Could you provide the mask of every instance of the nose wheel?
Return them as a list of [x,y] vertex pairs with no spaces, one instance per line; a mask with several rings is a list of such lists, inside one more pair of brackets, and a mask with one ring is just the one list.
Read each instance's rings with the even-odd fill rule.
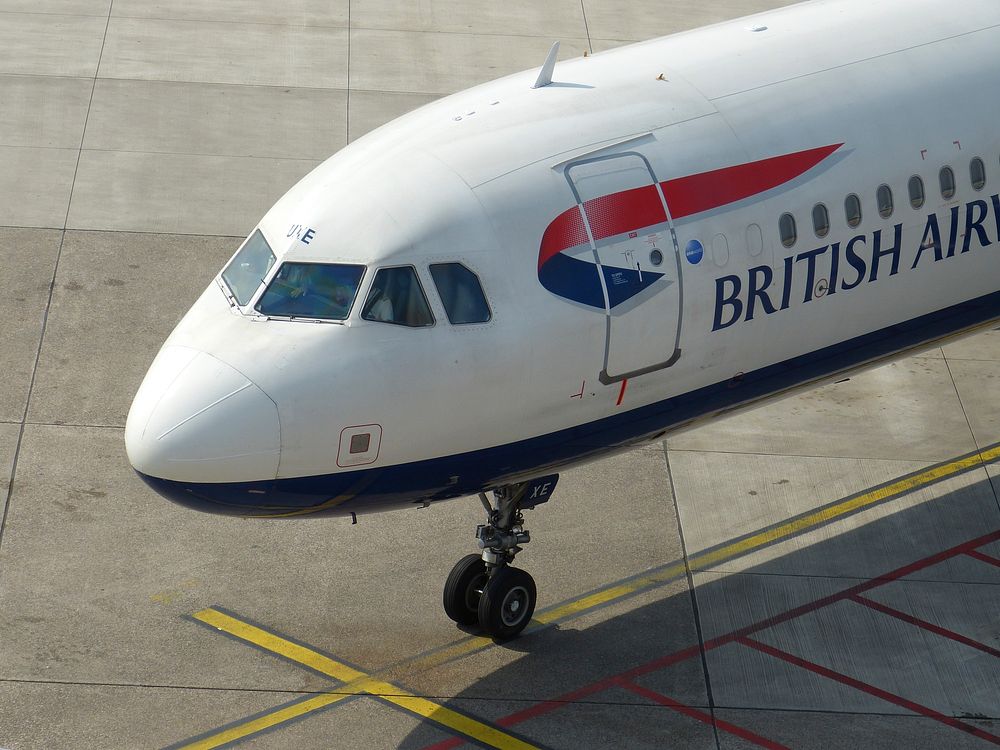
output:
[[443,597],[444,608],[449,618],[461,625],[472,626],[478,623],[478,613],[480,600],[488,579],[486,565],[480,554],[471,554],[464,557],[456,563],[446,580]]
[[529,624],[536,605],[536,585],[528,573],[511,565],[515,556],[531,538],[523,526],[522,510],[532,508],[547,501],[558,479],[557,474],[528,482],[504,486],[494,490],[495,507],[483,493],[480,498],[487,513],[488,523],[477,528],[476,535],[482,553],[464,556],[452,569],[446,581],[443,594],[444,609],[449,618],[463,626],[477,626],[491,637],[502,640],[515,637]]
[[536,597],[536,587],[533,579],[528,573],[521,569],[505,566],[497,571],[489,581],[480,598],[478,606],[478,620],[481,628],[496,639],[507,639],[516,636],[527,626],[535,609]]

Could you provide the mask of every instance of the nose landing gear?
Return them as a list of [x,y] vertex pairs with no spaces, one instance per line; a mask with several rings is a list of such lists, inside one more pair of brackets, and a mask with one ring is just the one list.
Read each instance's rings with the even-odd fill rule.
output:
[[530,541],[530,535],[523,527],[522,510],[532,508],[549,500],[559,475],[551,475],[536,480],[500,487],[494,490],[495,508],[484,492],[479,495],[487,514],[487,524],[478,526],[476,536],[483,553],[466,555],[454,566],[445,583],[443,601],[446,613],[453,621],[466,626],[478,625],[487,634],[498,639],[512,638],[521,632],[529,623],[535,607],[536,589],[533,579],[527,572],[511,566],[516,554]]

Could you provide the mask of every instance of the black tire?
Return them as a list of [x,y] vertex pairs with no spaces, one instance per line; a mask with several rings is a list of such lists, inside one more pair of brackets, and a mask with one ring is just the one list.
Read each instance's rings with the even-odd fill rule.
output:
[[509,639],[519,634],[528,624],[534,611],[536,600],[536,586],[531,576],[523,570],[506,566],[496,572],[488,582],[479,601],[478,616],[480,627],[495,639]]
[[470,554],[459,560],[451,571],[446,581],[443,594],[443,603],[445,611],[449,618],[462,625],[471,626],[478,622],[478,609],[481,591],[487,582],[486,566],[480,555]]

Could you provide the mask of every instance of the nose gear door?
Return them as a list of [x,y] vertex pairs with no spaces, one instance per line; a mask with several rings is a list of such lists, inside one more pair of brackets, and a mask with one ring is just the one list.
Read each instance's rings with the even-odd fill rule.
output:
[[566,165],[565,175],[576,200],[585,226],[605,300],[606,322],[606,343],[601,382],[610,383],[669,367],[678,360],[683,303],[680,253],[665,197],[649,161],[636,151],[583,159]]

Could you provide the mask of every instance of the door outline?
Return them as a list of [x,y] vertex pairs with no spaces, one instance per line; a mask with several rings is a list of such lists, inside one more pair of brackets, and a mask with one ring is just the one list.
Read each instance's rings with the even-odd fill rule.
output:
[[[669,367],[676,363],[682,354],[679,344],[683,318],[683,283],[679,244],[668,205],[659,181],[648,159],[641,153],[634,151],[616,153],[575,160],[565,166],[564,173],[577,205],[595,261],[598,276],[605,302],[606,327],[604,364],[598,380],[603,384],[611,384]],[[638,157],[643,163],[655,188],[665,215],[674,251],[678,290],[678,312],[673,351],[666,360],[630,371],[615,375],[608,372],[609,360],[611,348],[611,332],[612,318],[610,301],[600,256],[583,200],[571,174],[573,168],[598,162],[620,159],[626,157]],[[644,229],[644,227],[637,227],[632,231]]]

